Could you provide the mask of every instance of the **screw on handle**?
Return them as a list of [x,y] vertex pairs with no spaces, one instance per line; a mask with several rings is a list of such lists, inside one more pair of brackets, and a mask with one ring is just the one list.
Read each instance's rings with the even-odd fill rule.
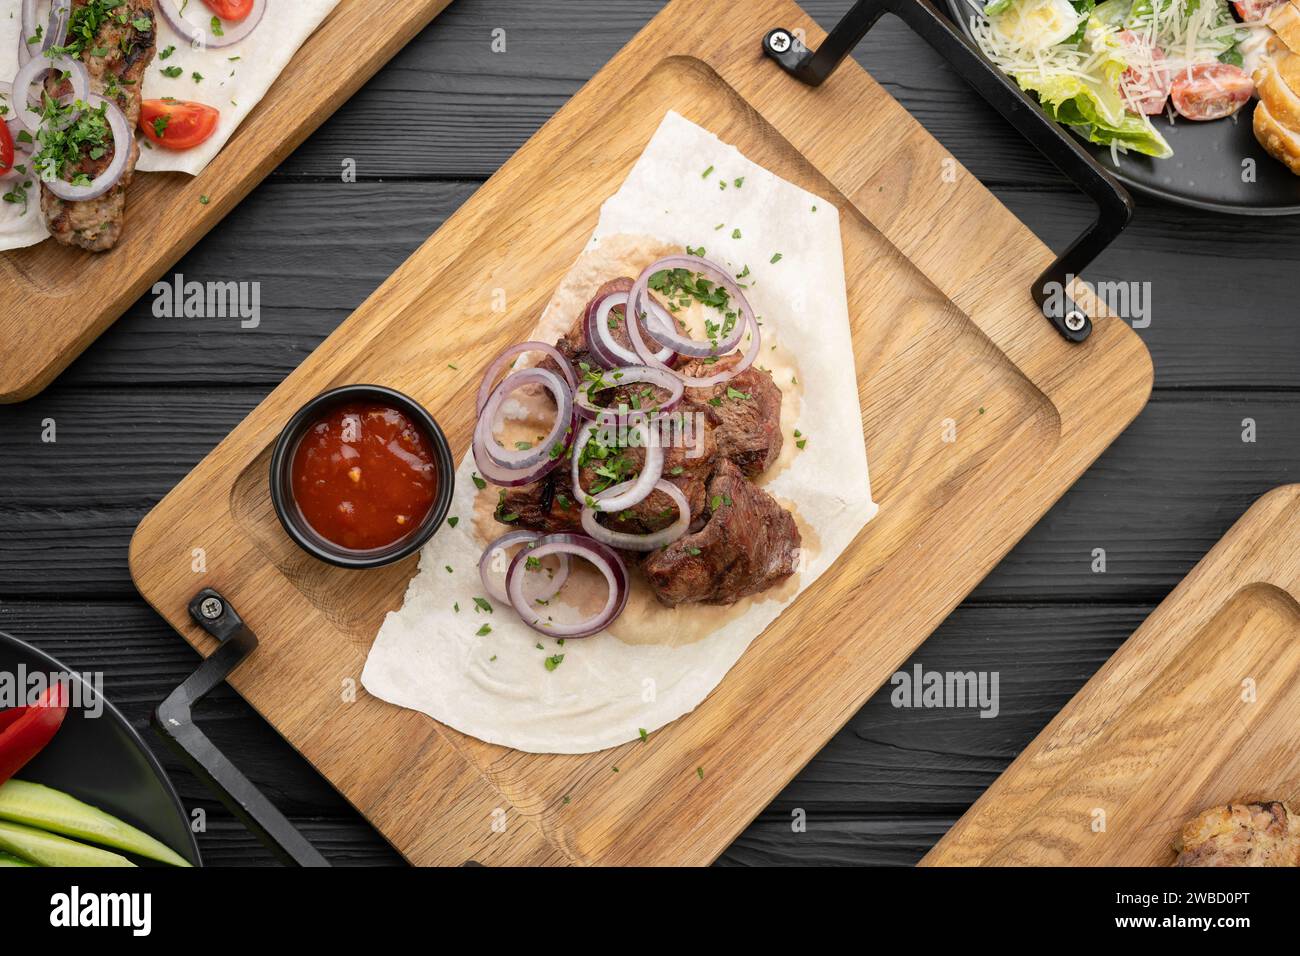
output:
[[234,766],[193,721],[193,708],[221,683],[259,646],[257,638],[230,603],[214,589],[203,589],[189,603],[190,618],[222,644],[157,707],[152,718],[155,729],[208,788],[284,863],[324,868],[330,864],[274,806],[248,778]]

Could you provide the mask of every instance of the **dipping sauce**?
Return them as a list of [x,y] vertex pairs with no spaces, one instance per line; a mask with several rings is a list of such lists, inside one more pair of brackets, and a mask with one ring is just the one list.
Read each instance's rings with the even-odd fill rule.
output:
[[382,404],[355,402],[338,406],[307,430],[294,453],[291,476],[293,496],[305,520],[315,532],[339,547],[360,552],[389,546],[416,531],[431,508],[438,488],[434,453],[426,433],[402,412]]

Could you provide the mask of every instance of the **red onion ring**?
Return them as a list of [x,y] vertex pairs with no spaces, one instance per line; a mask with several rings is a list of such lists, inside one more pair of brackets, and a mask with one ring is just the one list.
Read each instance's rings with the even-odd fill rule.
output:
[[[647,330],[658,344],[669,345],[680,354],[702,357],[722,356],[740,343],[746,324],[751,331],[751,343],[741,360],[729,368],[714,375],[701,377],[685,376],[674,370],[687,387],[704,388],[729,380],[752,365],[761,350],[761,333],[754,313],[739,287],[728,273],[708,260],[694,256],[670,256],[653,263],[642,272],[629,295],[629,309],[635,314],[642,314],[641,304],[648,296],[648,283],[651,275],[664,269],[685,268],[690,271],[707,273],[728,291],[741,319],[724,341],[716,344],[709,342],[705,351],[700,355],[702,343],[681,337],[674,331],[669,335],[649,324]],[[652,368],[668,370],[667,366],[657,360],[640,334],[639,323],[631,322],[628,327],[633,347],[644,364]]]
[[172,29],[195,49],[218,49],[231,46],[246,38],[259,24],[265,15],[267,7],[267,0],[254,0],[252,9],[245,19],[230,27],[223,24],[223,35],[219,36],[211,35],[209,29],[192,24],[185,19],[175,4],[175,0],[157,0],[157,6]]
[[49,18],[42,32],[40,49],[34,53],[32,48],[37,28],[37,0],[23,0],[18,51],[19,65],[24,65],[35,55],[43,55],[52,48],[65,46],[71,11],[72,0],[52,0]]
[[[46,73],[55,70],[68,73],[74,100],[87,102],[90,96],[89,75],[83,63],[64,54],[52,58],[34,57],[19,69],[14,79],[11,97],[16,116],[29,133],[36,136],[42,123],[41,114],[31,108],[33,86],[44,81]],[[39,105],[41,101],[39,94],[36,101]]]
[[[590,304],[584,318],[584,337],[592,357],[605,368],[613,368],[624,365],[640,364],[637,355],[614,339],[608,324],[609,313],[616,307],[623,307],[626,320],[629,291],[614,291]],[[652,315],[646,321],[657,319],[662,323],[672,324],[672,318],[665,309],[652,299],[651,303]],[[673,349],[666,347],[655,353],[656,359],[666,363],[673,358]]]
[[[655,411],[666,412],[671,410],[683,399],[685,387],[680,377],[671,371],[639,365],[611,368],[598,379],[586,379],[578,389],[574,397],[576,411],[581,418],[594,421],[603,413],[614,410],[596,405],[589,394],[592,386],[598,386],[597,391],[641,383],[651,384],[668,390],[671,394],[668,400],[655,407]],[[641,408],[634,411],[646,411]]]
[[521,354],[535,351],[543,353],[554,360],[571,389],[575,389],[578,383],[569,361],[553,346],[538,341],[529,341],[511,347],[502,352],[489,366],[480,384],[476,404],[476,414],[481,415],[485,404],[492,390],[492,384],[496,377],[509,362]]
[[[497,465],[514,470],[528,469],[538,464],[544,459],[559,460],[567,448],[574,420],[572,395],[560,378],[546,369],[531,368],[512,373],[502,380],[492,392],[477,422],[474,435],[476,461],[480,450]],[[528,449],[506,450],[496,439],[494,431],[497,414],[506,397],[523,386],[534,383],[543,385],[554,397],[557,407],[555,420],[547,437]]]
[[57,177],[41,181],[55,196],[68,201],[88,201],[102,196],[117,184],[125,172],[133,143],[132,132],[124,114],[114,102],[92,93],[86,100],[93,109],[103,105],[105,117],[113,134],[114,144],[114,156],[107,168],[88,185],[77,185]]
[[[505,549],[520,543],[525,543],[524,551],[529,550],[528,546],[542,536],[540,532],[528,530],[517,530],[506,533],[495,540],[485,549],[479,563],[479,572],[482,584],[490,597],[502,603],[511,603],[509,597],[503,587],[489,575],[496,555],[505,553]],[[550,586],[532,597],[532,601],[546,601],[557,593],[567,578],[570,571],[570,562],[568,553],[559,553],[560,565],[554,576],[546,583]]]
[[596,422],[587,422],[580,428],[573,444],[571,478],[572,491],[584,505],[590,500],[598,503],[598,510],[607,513],[621,511],[640,503],[654,490],[655,484],[662,476],[664,456],[662,447],[656,442],[651,441],[644,424],[638,423],[632,426],[642,437],[645,456],[640,474],[635,479],[616,486],[627,489],[618,494],[612,494],[613,489],[608,489],[595,496],[590,495],[580,485],[581,459],[583,450],[598,426]]
[[[588,537],[562,533],[541,536],[532,548],[521,551],[514,557],[506,578],[506,587],[510,602],[525,624],[536,631],[557,638],[581,638],[600,632],[616,619],[626,606],[629,590],[627,569],[619,555],[603,543]],[[546,621],[533,605],[529,603],[523,592],[525,576],[523,572],[527,557],[541,558],[561,553],[583,558],[594,566],[605,577],[609,590],[605,605],[598,613],[587,619],[573,624],[558,624]]]
[[[584,504],[581,515],[582,528],[593,538],[612,547],[635,551],[651,552],[677,540],[687,532],[691,519],[689,503],[681,489],[672,482],[661,479],[655,483],[653,490],[662,491],[673,499],[679,512],[679,518],[667,528],[648,534],[634,534],[614,531],[600,524],[597,519],[598,512]],[[613,495],[634,483],[626,482],[601,493]]]

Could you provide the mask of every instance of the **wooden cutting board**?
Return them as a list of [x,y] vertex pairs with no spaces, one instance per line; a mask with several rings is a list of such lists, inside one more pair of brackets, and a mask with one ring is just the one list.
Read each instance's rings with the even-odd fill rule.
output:
[[1278,488],[1258,500],[1067,706],[922,861],[923,865],[1040,865],[1161,866],[1174,862],[1172,845],[1186,821],[1204,809],[1233,802],[1281,799],[1300,811],[1300,645],[1300,483]]
[[197,178],[178,173],[138,174],[129,188],[126,224],[117,247],[105,253],[90,253],[48,240],[32,247],[0,253],[0,404],[22,401],[40,392],[328,117],[452,1],[448,0],[343,0],[297,52],[279,78],[209,166]]
[[[672,4],[640,33],[144,520],[132,541],[131,568],[140,592],[202,652],[214,644],[186,619],[186,601],[204,585],[224,591],[264,642],[234,676],[232,684],[414,863],[704,863],[713,860],[1035,522],[1143,407],[1152,383],[1152,364],[1139,338],[1121,320],[1101,318],[1087,343],[1072,347],[1037,313],[1028,288],[1052,254],[859,67],[847,62],[822,89],[803,88],[760,54],[761,38],[775,24],[822,36],[812,20],[788,0],[752,2],[741,19],[727,0]],[[860,398],[878,514],[839,561],[761,636],[702,706],[641,742],[583,756],[529,755],[488,745],[353,689],[383,614],[399,606],[416,562],[367,573],[341,571],[306,559],[282,533],[268,500],[267,473],[271,448],[283,424],[307,398],[338,384],[377,381],[423,401],[444,426],[458,458],[469,446],[478,377],[497,352],[524,337],[592,232],[602,200],[614,193],[669,108],[678,111],[778,174],[832,201],[840,211]],[[205,549],[206,572],[193,573],[194,548]]]

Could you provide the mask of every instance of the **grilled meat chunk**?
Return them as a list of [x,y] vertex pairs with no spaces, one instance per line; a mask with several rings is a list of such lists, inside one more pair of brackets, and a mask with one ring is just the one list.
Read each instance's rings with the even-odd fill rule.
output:
[[538,481],[527,485],[503,489],[494,516],[498,521],[511,527],[540,531],[545,533],[566,532],[581,533],[581,509],[570,486],[569,469],[562,465]]
[[[699,444],[689,446],[671,445],[664,447],[663,478],[681,488],[689,504],[691,516],[701,517],[706,507],[706,484],[713,471],[717,457],[717,448],[712,426],[702,419],[702,429]],[[614,531],[632,534],[646,534],[666,528],[678,520],[677,508],[671,497],[656,489],[640,503],[603,519],[602,523]],[[580,476],[583,487],[589,492],[602,490],[619,483],[613,476],[622,474],[627,481],[641,472],[646,450],[638,446],[610,450],[609,458],[601,459],[592,458],[581,469]]]
[[695,601],[713,604],[732,604],[741,597],[762,591],[789,577],[795,570],[801,537],[793,516],[769,495],[746,480],[739,467],[727,459],[721,459],[707,489],[707,519],[702,528],[651,554],[641,566],[657,600],[669,606]]
[[1300,867],[1300,815],[1291,813],[1283,803],[1274,801],[1260,804],[1236,804],[1218,807],[1203,812],[1184,827],[1178,848],[1180,852],[1175,865],[1181,867]]
[[[132,131],[138,122],[144,72],[155,55],[156,43],[154,0],[129,0],[111,7],[100,0],[73,0],[68,44],[80,47],[80,57],[89,72],[91,91],[115,102],[121,108]],[[58,241],[94,252],[112,249],[121,235],[126,205],[126,192],[135,171],[139,147],[132,136],[129,161],[122,177],[109,191],[97,199],[77,202],[64,201],[42,186],[41,206],[51,232]],[[92,179],[109,166],[114,157],[111,141],[103,156],[93,159],[87,149],[76,171]],[[51,95],[60,96],[69,88],[52,78],[49,84]]]
[[[719,455],[732,461],[749,477],[753,478],[765,471],[779,456],[783,441],[780,425],[782,394],[769,372],[752,366],[727,381],[705,388],[687,388],[683,402],[703,412],[714,426]],[[687,377],[702,378],[722,371],[739,361],[739,354],[732,354],[712,363],[695,359],[679,369]]]

